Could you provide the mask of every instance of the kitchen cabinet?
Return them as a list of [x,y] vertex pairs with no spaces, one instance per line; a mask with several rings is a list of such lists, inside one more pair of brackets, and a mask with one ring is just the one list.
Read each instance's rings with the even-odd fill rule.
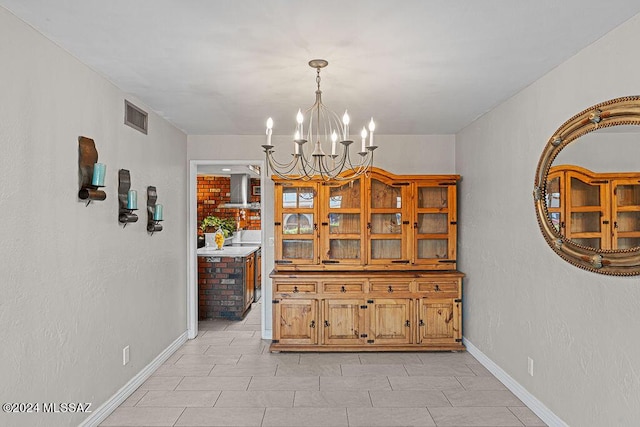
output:
[[254,299],[256,250],[260,250],[258,246],[236,247],[225,246],[221,251],[208,247],[197,249],[198,261],[198,318],[202,320],[214,318],[222,318],[232,320],[238,320],[242,319],[251,306]]

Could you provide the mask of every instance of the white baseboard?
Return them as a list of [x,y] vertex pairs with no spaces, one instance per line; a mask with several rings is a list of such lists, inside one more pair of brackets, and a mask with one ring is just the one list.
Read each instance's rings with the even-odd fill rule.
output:
[[473,356],[513,393],[524,403],[543,421],[551,427],[568,427],[568,425],[521,385],[483,353],[469,341],[463,337],[463,343],[469,353]]
[[179,347],[187,341],[187,333],[186,331],[181,335],[163,351],[110,398],[93,412],[90,416],[81,423],[79,427],[96,427],[103,421],[121,404],[169,358]]

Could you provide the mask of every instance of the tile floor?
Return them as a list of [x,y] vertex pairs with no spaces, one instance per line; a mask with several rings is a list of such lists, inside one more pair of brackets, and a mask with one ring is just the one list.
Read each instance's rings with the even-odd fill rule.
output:
[[243,321],[235,322],[221,320],[199,322],[199,337],[186,343],[137,390],[104,421],[100,426],[261,426],[265,427],[286,426],[300,427],[359,426],[365,427],[384,426],[546,426],[543,422],[468,353],[268,353],[269,341],[260,339],[260,305],[256,303]]

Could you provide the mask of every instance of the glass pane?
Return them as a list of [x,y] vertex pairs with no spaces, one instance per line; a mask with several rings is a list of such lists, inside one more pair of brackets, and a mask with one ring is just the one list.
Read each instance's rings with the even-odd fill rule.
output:
[[359,179],[358,179],[337,187],[330,187],[330,194],[329,207],[332,209],[339,209],[360,208],[360,194],[361,188]]
[[313,259],[313,240],[283,240],[282,245],[283,259]]
[[418,258],[424,259],[427,258],[437,258],[444,259],[448,258],[448,241],[443,239],[420,239],[418,242]]
[[448,234],[448,214],[418,214],[418,234]]
[[400,259],[402,254],[401,249],[401,240],[392,239],[394,240],[371,240],[371,259]]
[[573,207],[588,206],[600,206],[600,189],[598,185],[591,185],[573,177],[571,179],[571,198]]
[[377,234],[401,234],[401,227],[402,221],[401,214],[400,213],[396,214],[372,214],[372,233]]
[[283,199],[282,197],[283,208],[296,208],[297,206],[297,188],[284,188],[283,191]]
[[307,187],[288,187],[283,189],[283,196],[282,200],[283,204],[283,208],[313,208],[313,197],[314,193],[313,188]]
[[619,232],[625,232],[640,231],[640,212],[618,212],[617,227]]
[[448,204],[448,187],[418,187],[418,208],[446,208]]
[[555,229],[559,232],[561,227],[560,228],[561,222],[561,214],[558,212],[550,212],[549,214],[553,225]]
[[617,248],[620,249],[628,249],[638,247],[640,247],[640,238],[618,238],[617,241]]
[[592,232],[600,232],[600,212],[575,212],[571,214],[571,233]]
[[330,244],[329,259],[360,259],[360,240],[352,239],[330,239]]
[[313,234],[313,214],[283,214],[283,234],[289,235],[294,234]]
[[560,179],[561,178],[557,177],[547,181],[546,195],[546,199],[547,207],[552,208],[561,208],[560,199]]
[[373,179],[371,181],[371,208],[396,208],[400,209],[402,207],[401,192],[401,187],[393,187],[385,184],[377,180]]
[[360,234],[360,214],[344,214],[330,213],[329,216],[329,230],[330,234],[344,234],[348,233],[355,234]]
[[581,238],[577,239],[572,239],[572,241],[580,245],[582,245],[590,248],[599,249],[601,248],[600,242],[600,238]]
[[640,205],[640,185],[620,185],[616,187],[617,203],[618,206],[629,206]]
[[314,202],[314,192],[312,188],[299,188],[298,207],[301,208],[313,208]]

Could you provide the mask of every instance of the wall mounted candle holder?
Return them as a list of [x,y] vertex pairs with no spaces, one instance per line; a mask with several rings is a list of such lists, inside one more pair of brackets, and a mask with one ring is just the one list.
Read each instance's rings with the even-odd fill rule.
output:
[[119,169],[119,185],[118,189],[119,211],[118,219],[120,223],[124,224],[123,229],[129,223],[138,222],[138,216],[133,211],[137,210],[137,194],[136,190],[131,190],[130,171],[123,169]]
[[152,236],[154,232],[162,231],[162,226],[159,221],[163,221],[163,205],[159,204],[156,204],[157,196],[156,187],[152,186],[147,186],[147,208],[148,216],[147,231],[151,233]]
[[93,200],[106,200],[106,194],[103,190],[99,190],[105,185],[106,164],[98,163],[98,154],[95,145],[94,140],[81,136],[79,139],[79,173],[80,189],[78,193],[79,200],[87,200],[86,207]]

